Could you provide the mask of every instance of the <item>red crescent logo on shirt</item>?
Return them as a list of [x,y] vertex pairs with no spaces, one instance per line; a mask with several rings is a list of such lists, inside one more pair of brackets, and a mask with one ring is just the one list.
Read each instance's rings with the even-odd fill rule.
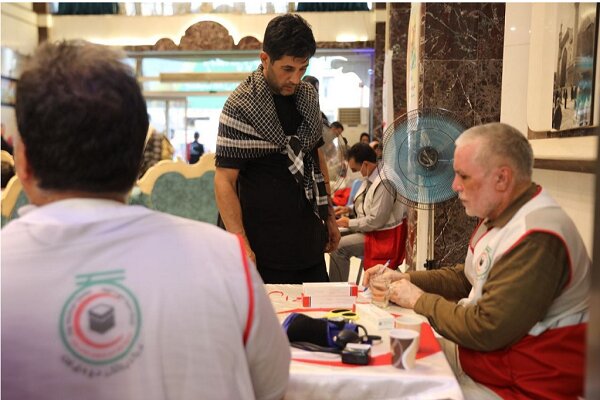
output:
[[[73,363],[84,363],[92,368],[97,367],[110,366],[113,370],[122,368],[115,368],[115,364],[125,361],[138,341],[141,328],[141,312],[136,298],[131,291],[120,282],[124,279],[123,270],[81,275],[76,277],[78,286],[74,293],[67,299],[62,309],[60,319],[60,338],[70,357],[65,362],[74,369]],[[94,375],[107,375],[114,373],[107,370],[103,371],[96,369]]]

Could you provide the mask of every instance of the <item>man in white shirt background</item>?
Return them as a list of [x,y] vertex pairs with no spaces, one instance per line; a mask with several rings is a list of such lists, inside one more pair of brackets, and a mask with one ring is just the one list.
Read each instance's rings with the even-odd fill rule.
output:
[[[359,172],[363,178],[363,182],[354,197],[352,207],[343,206],[336,209],[337,223],[339,227],[348,228],[351,234],[343,236],[337,250],[330,254],[330,267],[329,271],[330,281],[348,281],[351,256],[360,257],[365,256],[365,234],[376,231],[387,231],[402,225],[407,209],[397,198],[395,191],[392,186],[383,182],[378,170],[378,164],[375,151],[366,143],[357,143],[348,150],[348,165],[353,172]],[[392,250],[397,243],[389,242],[389,250],[396,255]],[[403,241],[401,248],[405,247]],[[391,267],[397,267],[397,263]],[[364,265],[368,267],[373,265]]]

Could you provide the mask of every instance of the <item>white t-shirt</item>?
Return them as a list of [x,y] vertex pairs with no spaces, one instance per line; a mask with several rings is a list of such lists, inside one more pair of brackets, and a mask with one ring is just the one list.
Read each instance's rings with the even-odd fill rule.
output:
[[94,199],[69,199],[38,207],[30,206],[1,231],[2,265],[2,396],[8,399],[194,399],[274,399],[283,397],[288,379],[290,355],[288,342],[256,271],[243,255],[238,237],[210,225],[111,201]]

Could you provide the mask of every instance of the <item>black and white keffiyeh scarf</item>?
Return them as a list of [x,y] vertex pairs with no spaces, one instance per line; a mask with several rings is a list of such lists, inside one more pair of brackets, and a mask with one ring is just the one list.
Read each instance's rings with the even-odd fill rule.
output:
[[315,214],[325,220],[328,213],[328,200],[323,178],[318,161],[312,156],[311,151],[322,136],[322,123],[317,94],[313,87],[308,83],[301,81],[297,88],[295,95],[296,108],[302,116],[303,120],[295,135],[289,136],[285,134],[278,118],[272,93],[264,77],[262,65],[240,84],[227,100],[220,116],[216,152],[217,156],[246,159],[256,158],[275,153],[288,154],[288,168],[298,183],[303,185],[306,198],[312,203]]

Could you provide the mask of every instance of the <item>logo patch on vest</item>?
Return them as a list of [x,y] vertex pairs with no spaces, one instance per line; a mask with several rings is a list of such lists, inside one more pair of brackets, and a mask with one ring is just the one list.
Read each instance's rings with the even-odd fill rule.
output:
[[480,255],[477,260],[475,264],[475,268],[476,274],[478,279],[484,278],[488,273],[491,266],[491,253],[492,249],[488,246],[487,246]]
[[60,337],[67,352],[61,360],[74,371],[91,377],[100,376],[108,376],[128,368],[142,352],[143,347],[139,342],[141,323],[141,313],[136,296],[121,282],[125,279],[123,269],[103,272],[86,274],[76,276],[76,283],[78,287],[65,303],[60,316]]

